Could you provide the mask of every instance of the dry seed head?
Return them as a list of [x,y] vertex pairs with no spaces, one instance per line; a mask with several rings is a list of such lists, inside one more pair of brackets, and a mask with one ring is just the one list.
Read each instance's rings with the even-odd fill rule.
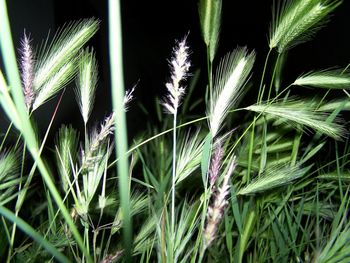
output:
[[165,108],[169,113],[173,114],[177,114],[177,109],[181,103],[181,99],[185,92],[185,87],[181,86],[181,82],[186,79],[190,67],[190,63],[188,59],[189,55],[188,49],[190,48],[186,45],[187,34],[182,41],[177,43],[176,47],[173,50],[173,56],[169,63],[171,70],[171,81],[165,84],[168,91],[168,94],[162,103]]

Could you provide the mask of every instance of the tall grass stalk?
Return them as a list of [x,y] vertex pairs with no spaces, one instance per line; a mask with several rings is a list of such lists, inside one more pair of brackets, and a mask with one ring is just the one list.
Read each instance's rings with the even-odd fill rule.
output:
[[117,0],[109,0],[108,4],[109,10],[108,15],[109,37],[110,67],[112,97],[113,109],[116,115],[115,120],[115,132],[116,138],[115,140],[117,156],[119,160],[117,168],[118,174],[119,195],[120,197],[123,216],[123,236],[126,260],[126,261],[131,262],[132,244],[132,221],[130,209],[130,197],[128,165],[127,157],[125,154],[127,151],[127,130],[125,113],[124,108],[124,87],[123,64],[121,15],[120,8],[120,2]]
[[183,96],[185,92],[185,86],[182,85],[182,83],[186,78],[190,67],[190,63],[188,59],[189,55],[188,51],[189,47],[187,45],[187,36],[185,36],[182,41],[177,42],[173,50],[172,58],[169,62],[171,71],[171,80],[165,84],[168,92],[162,104],[167,112],[173,115],[173,139],[172,162],[172,169],[171,192],[171,236],[172,236],[170,252],[171,253],[170,258],[173,258],[175,254],[175,227],[176,223],[175,216],[175,203],[176,193],[175,189],[177,176],[176,171],[176,161],[177,135],[176,131],[178,110]]

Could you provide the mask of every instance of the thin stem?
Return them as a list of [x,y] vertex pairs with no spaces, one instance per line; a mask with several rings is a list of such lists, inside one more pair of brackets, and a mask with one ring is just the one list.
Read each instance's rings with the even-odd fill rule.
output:
[[11,122],[10,125],[9,125],[7,130],[5,134],[3,139],[2,140],[0,147],[0,151],[1,151],[8,136],[11,129],[13,125],[13,122]]
[[209,96],[209,101],[212,101],[212,69],[212,61],[210,59],[210,49],[208,44],[207,49],[207,63],[208,81],[208,86],[206,100],[206,104],[208,104],[208,94]]
[[256,102],[260,103],[261,103],[261,102],[263,95],[262,86],[263,88],[263,83],[266,71],[267,65],[272,49],[269,49],[269,50],[265,59],[264,67],[263,70],[261,79],[259,87],[258,97],[258,101]]
[[173,145],[172,174],[172,196],[171,215],[171,224],[172,242],[172,251],[174,254],[175,234],[175,193],[176,173],[176,130],[177,116],[177,112],[176,110],[174,115],[173,122]]

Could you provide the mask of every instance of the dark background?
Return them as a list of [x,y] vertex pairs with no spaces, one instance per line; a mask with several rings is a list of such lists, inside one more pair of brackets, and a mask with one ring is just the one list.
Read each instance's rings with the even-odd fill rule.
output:
[[[126,88],[130,88],[137,82],[136,99],[128,114],[130,135],[143,130],[148,118],[153,119],[152,110],[155,98],[163,95],[165,89],[164,84],[169,76],[169,72],[167,62],[176,39],[181,39],[186,33],[190,32],[188,40],[191,48],[192,71],[199,68],[203,69],[198,86],[196,90],[198,96],[204,96],[206,75],[205,70],[205,47],[201,39],[197,6],[198,0],[156,1],[129,1],[125,0],[121,2],[123,25],[124,67]],[[15,45],[18,47],[24,29],[32,35],[34,46],[38,48],[51,30],[51,38],[56,30],[65,23],[83,18],[94,17],[101,20],[100,30],[90,43],[96,51],[99,64],[99,71],[100,79],[96,97],[95,109],[91,117],[91,125],[95,124],[111,111],[111,98],[109,88],[109,82],[107,24],[107,1],[87,0],[62,0],[58,1],[50,0],[16,0],[8,2],[8,6]],[[255,49],[257,53],[257,60],[253,71],[259,76],[268,48],[268,32],[271,15],[272,0],[238,1],[223,0],[223,16],[218,58],[238,46],[247,46],[250,50]],[[285,79],[292,80],[303,72],[315,69],[329,68],[334,66],[345,67],[349,62],[350,55],[349,18],[350,1],[346,1],[336,10],[329,24],[319,32],[314,40],[298,46],[289,53],[288,63],[285,69]],[[53,131],[57,131],[61,123],[72,123],[77,128],[83,126],[71,86],[66,90],[60,110],[53,127]],[[40,130],[44,131],[50,119],[57,100],[56,98],[39,109],[35,114]],[[148,117],[137,107],[137,103],[141,103],[152,112]],[[1,130],[3,131],[6,118],[1,114]]]

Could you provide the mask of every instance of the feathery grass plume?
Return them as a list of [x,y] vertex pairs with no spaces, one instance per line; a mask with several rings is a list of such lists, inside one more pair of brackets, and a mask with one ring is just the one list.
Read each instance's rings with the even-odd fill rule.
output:
[[34,88],[36,90],[42,86],[50,79],[66,64],[73,59],[88,40],[97,32],[99,25],[99,21],[95,19],[85,19],[83,20],[69,23],[57,32],[51,44],[45,43],[39,54],[35,69]]
[[228,54],[221,60],[214,78],[214,87],[212,90],[211,99],[209,103],[209,110],[208,110],[210,131],[213,138],[216,136],[220,129],[223,121],[231,107],[235,105],[241,93],[241,89],[247,80],[255,59],[255,53],[251,52],[249,55],[246,48],[239,48]]
[[179,150],[176,172],[177,170],[176,177],[177,175],[176,184],[177,184],[185,179],[195,171],[200,165],[203,148],[204,141],[199,136],[199,129],[194,134],[188,133],[184,138],[180,144],[179,142],[179,146],[180,152]]
[[168,95],[163,100],[162,104],[169,113],[174,115],[177,114],[177,110],[180,105],[183,96],[185,92],[185,87],[181,86],[181,82],[186,79],[190,67],[189,54],[187,43],[186,44],[187,38],[187,34],[183,39],[183,40],[176,43],[176,47],[173,50],[173,56],[169,62],[171,70],[171,81],[165,84],[168,91]]
[[76,73],[76,68],[75,61],[71,61],[64,65],[49,79],[45,83],[45,84],[38,89],[36,91],[37,96],[35,98],[32,109],[34,111],[52,97],[73,79]]
[[221,20],[222,0],[200,0],[198,8],[201,26],[202,36],[207,47],[209,47],[209,53],[210,61],[213,62],[217,48],[218,44],[220,28]]
[[35,96],[35,93],[33,88],[34,72],[35,60],[35,56],[31,45],[31,41],[30,36],[25,33],[21,41],[21,48],[19,49],[20,57],[20,67],[23,91],[26,105],[29,111],[31,107]]
[[[333,123],[327,122],[327,119],[329,115],[328,113],[317,111],[316,108],[310,106],[306,101],[296,100],[291,100],[287,102],[278,102],[271,104],[258,104],[252,105],[246,108],[248,110],[266,114],[271,116],[275,118],[280,121],[287,122],[292,122],[298,124],[304,125],[326,135],[338,140],[342,138],[346,132],[344,128],[340,123],[340,119],[336,118]],[[300,128],[300,125],[295,125],[295,128]]]
[[18,192],[18,186],[21,181],[21,178],[19,178],[19,173],[20,163],[18,160],[18,155],[15,150],[5,150],[0,153],[0,205],[4,205],[11,200],[17,196],[16,192]]
[[303,168],[301,168],[297,165],[292,167],[289,165],[278,165],[269,168],[263,172],[263,174],[255,179],[247,185],[238,191],[237,195],[251,195],[262,192],[267,191],[271,189],[285,185],[301,177],[308,172],[311,166]]
[[79,136],[77,131],[71,126],[63,126],[59,130],[58,134],[56,138],[56,160],[63,190],[66,192],[69,190],[69,182],[71,181],[72,163],[75,163],[77,150],[78,150],[78,138]]
[[[229,193],[230,183],[230,179],[236,167],[236,157],[234,156],[230,162],[228,169],[225,173],[221,185],[218,189],[214,189],[213,200],[209,206],[207,211],[207,215],[206,224],[203,235],[204,241],[204,250],[210,246],[214,240],[216,236],[217,230],[222,219],[223,218],[224,210],[227,204],[227,198]],[[217,168],[221,168],[218,165]]]
[[336,7],[340,5],[341,1],[339,0],[289,0],[288,2],[281,1],[276,5],[274,2],[273,11],[273,16],[270,28],[269,45],[271,49],[277,47],[278,52],[281,53],[300,43],[305,42],[312,38],[315,33],[328,21],[328,16]]
[[94,51],[91,47],[91,49],[87,48],[80,53],[79,60],[79,68],[75,91],[76,96],[83,119],[85,126],[88,121],[94,102],[95,95],[95,91],[97,86],[98,76],[98,69]]
[[293,85],[302,86],[314,87],[318,88],[337,89],[346,89],[350,88],[350,72],[343,72],[343,70],[336,69],[334,70],[328,70],[314,71],[304,74],[299,77],[294,81]]

